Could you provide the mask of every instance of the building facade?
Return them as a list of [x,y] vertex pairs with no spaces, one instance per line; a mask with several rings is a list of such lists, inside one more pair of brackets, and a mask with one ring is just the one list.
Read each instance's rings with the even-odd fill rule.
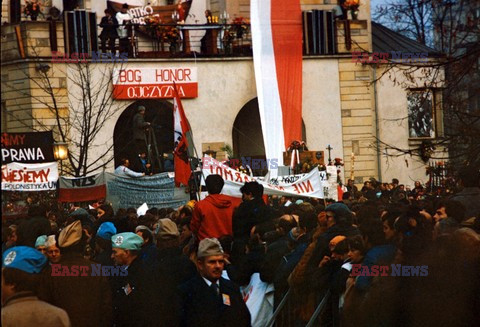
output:
[[[2,14],[5,23],[2,27],[2,132],[34,131],[53,129],[56,140],[61,137],[59,123],[68,140],[70,150],[79,153],[77,148],[81,141],[78,125],[88,108],[93,112],[104,110],[106,114],[101,121],[101,126],[89,145],[88,156],[89,173],[102,168],[112,171],[121,157],[131,153],[131,120],[137,106],[142,104],[147,108],[146,120],[154,122],[156,139],[161,153],[168,153],[173,146],[172,99],[168,98],[145,99],[132,91],[128,99],[112,98],[115,77],[112,73],[121,69],[128,71],[148,71],[184,69],[196,72],[197,95],[181,100],[193,133],[193,140],[199,156],[207,150],[216,151],[219,159],[226,157],[221,146],[231,145],[238,156],[260,157],[264,155],[263,142],[257,105],[253,58],[247,54],[237,55],[227,53],[219,37],[217,56],[180,56],[153,57],[148,55],[129,58],[127,62],[95,62],[90,57],[83,63],[55,62],[52,58],[56,52],[65,53],[65,22],[43,20],[8,23],[10,8],[3,3]],[[335,20],[334,25],[336,49],[332,54],[306,54],[303,59],[303,112],[304,138],[310,150],[323,151],[328,158],[327,145],[332,146],[331,157],[343,158],[345,179],[353,175],[357,184],[374,177],[386,182],[395,177],[410,186],[416,180],[426,181],[425,167],[427,163],[408,155],[396,156],[379,146],[379,142],[413,147],[426,139],[439,136],[439,132],[423,137],[410,134],[408,118],[409,94],[425,83],[423,77],[401,84],[393,82],[392,74],[382,74],[387,65],[355,62],[353,53],[375,52],[369,1],[362,1],[357,20]],[[249,17],[249,1],[192,0],[188,19],[204,24],[203,10],[210,9],[216,17],[227,11],[230,17]],[[301,0],[302,10],[340,11],[336,1],[320,0]],[[156,45],[146,37],[139,35],[137,41],[138,52],[153,53]],[[84,1],[85,10],[97,12],[97,23],[103,14],[102,2]],[[233,41],[242,43],[232,45],[238,49],[249,48],[248,34],[244,39]],[[435,132],[442,129],[441,118],[434,118]],[[430,109],[435,111],[442,96],[435,93],[434,98],[439,100]],[[81,80],[82,70],[88,73],[88,80]],[[184,44],[177,50],[181,52],[185,50]],[[85,98],[94,99],[85,105]]]

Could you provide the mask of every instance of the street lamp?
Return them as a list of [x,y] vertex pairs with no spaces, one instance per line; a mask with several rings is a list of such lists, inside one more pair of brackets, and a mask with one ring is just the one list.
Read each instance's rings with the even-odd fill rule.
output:
[[66,142],[55,142],[53,145],[54,155],[54,159],[60,161],[60,165],[61,171],[60,173],[62,176],[63,172],[63,160],[67,159],[68,157],[68,146]]

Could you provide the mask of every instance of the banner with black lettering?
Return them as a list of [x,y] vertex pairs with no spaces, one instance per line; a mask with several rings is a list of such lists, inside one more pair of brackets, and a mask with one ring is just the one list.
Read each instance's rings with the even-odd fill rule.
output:
[[58,201],[63,202],[81,202],[99,200],[106,197],[106,186],[104,174],[103,172],[98,174],[90,176],[76,178],[68,177],[60,177],[59,182],[59,186]]
[[162,173],[151,176],[147,176],[136,178],[123,177],[110,173],[105,173],[107,188],[107,200],[112,203],[115,210],[119,208],[128,208],[130,207],[137,208],[146,202],[149,208],[155,207],[160,208],[176,208],[185,204],[190,200],[189,193],[186,193],[184,187],[175,187],[173,174],[167,173]]
[[1,187],[2,191],[43,191],[54,190],[57,188],[58,170],[57,162],[30,164],[13,162],[2,166],[2,176]]
[[241,197],[240,187],[246,182],[256,181],[264,186],[264,194],[269,195],[322,198],[324,197],[322,183],[320,177],[320,173],[318,169],[314,169],[309,173],[300,175],[284,176],[278,177],[274,179],[272,178],[266,181],[258,177],[252,177],[246,174],[237,171],[229,167],[210,157],[206,156],[203,159],[202,174],[204,178],[212,174],[217,174],[223,176],[225,183],[221,193],[237,197]]
[[45,132],[11,133],[2,133],[1,140],[2,165],[13,162],[30,163],[38,163],[51,162],[55,161],[53,153],[53,138],[52,131],[47,131]]

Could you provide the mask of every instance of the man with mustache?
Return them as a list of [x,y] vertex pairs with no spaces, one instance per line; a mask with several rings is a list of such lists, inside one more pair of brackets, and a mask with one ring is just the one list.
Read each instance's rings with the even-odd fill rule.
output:
[[181,304],[181,326],[195,326],[199,327],[216,326],[251,326],[251,319],[250,314],[242,298],[238,287],[228,280],[221,277],[225,262],[225,258],[224,253],[219,241],[215,238],[206,238],[199,242],[199,247],[197,253],[197,265],[198,273],[194,278],[183,284],[179,288]]

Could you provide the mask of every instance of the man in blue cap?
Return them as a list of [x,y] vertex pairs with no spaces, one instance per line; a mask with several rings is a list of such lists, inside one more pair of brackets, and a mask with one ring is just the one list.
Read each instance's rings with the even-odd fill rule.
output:
[[111,237],[117,233],[117,229],[112,222],[103,222],[99,227],[95,239],[95,250],[96,254],[93,260],[94,261],[102,265],[109,266],[113,266],[114,262],[111,256],[112,256]]
[[2,303],[1,322],[3,327],[12,326],[70,326],[70,321],[66,312],[59,308],[38,299],[36,295],[36,287],[39,281],[38,276],[47,262],[46,257],[38,251],[32,248],[25,246],[17,246],[9,249],[4,253],[2,263]]
[[169,290],[169,283],[152,267],[145,265],[140,258],[139,255],[143,242],[143,238],[133,232],[124,232],[112,236],[112,258],[116,264],[125,266],[128,272],[128,276],[112,276],[113,289],[114,319],[115,326],[176,326],[175,317],[175,310],[171,304],[172,300],[172,295]]

